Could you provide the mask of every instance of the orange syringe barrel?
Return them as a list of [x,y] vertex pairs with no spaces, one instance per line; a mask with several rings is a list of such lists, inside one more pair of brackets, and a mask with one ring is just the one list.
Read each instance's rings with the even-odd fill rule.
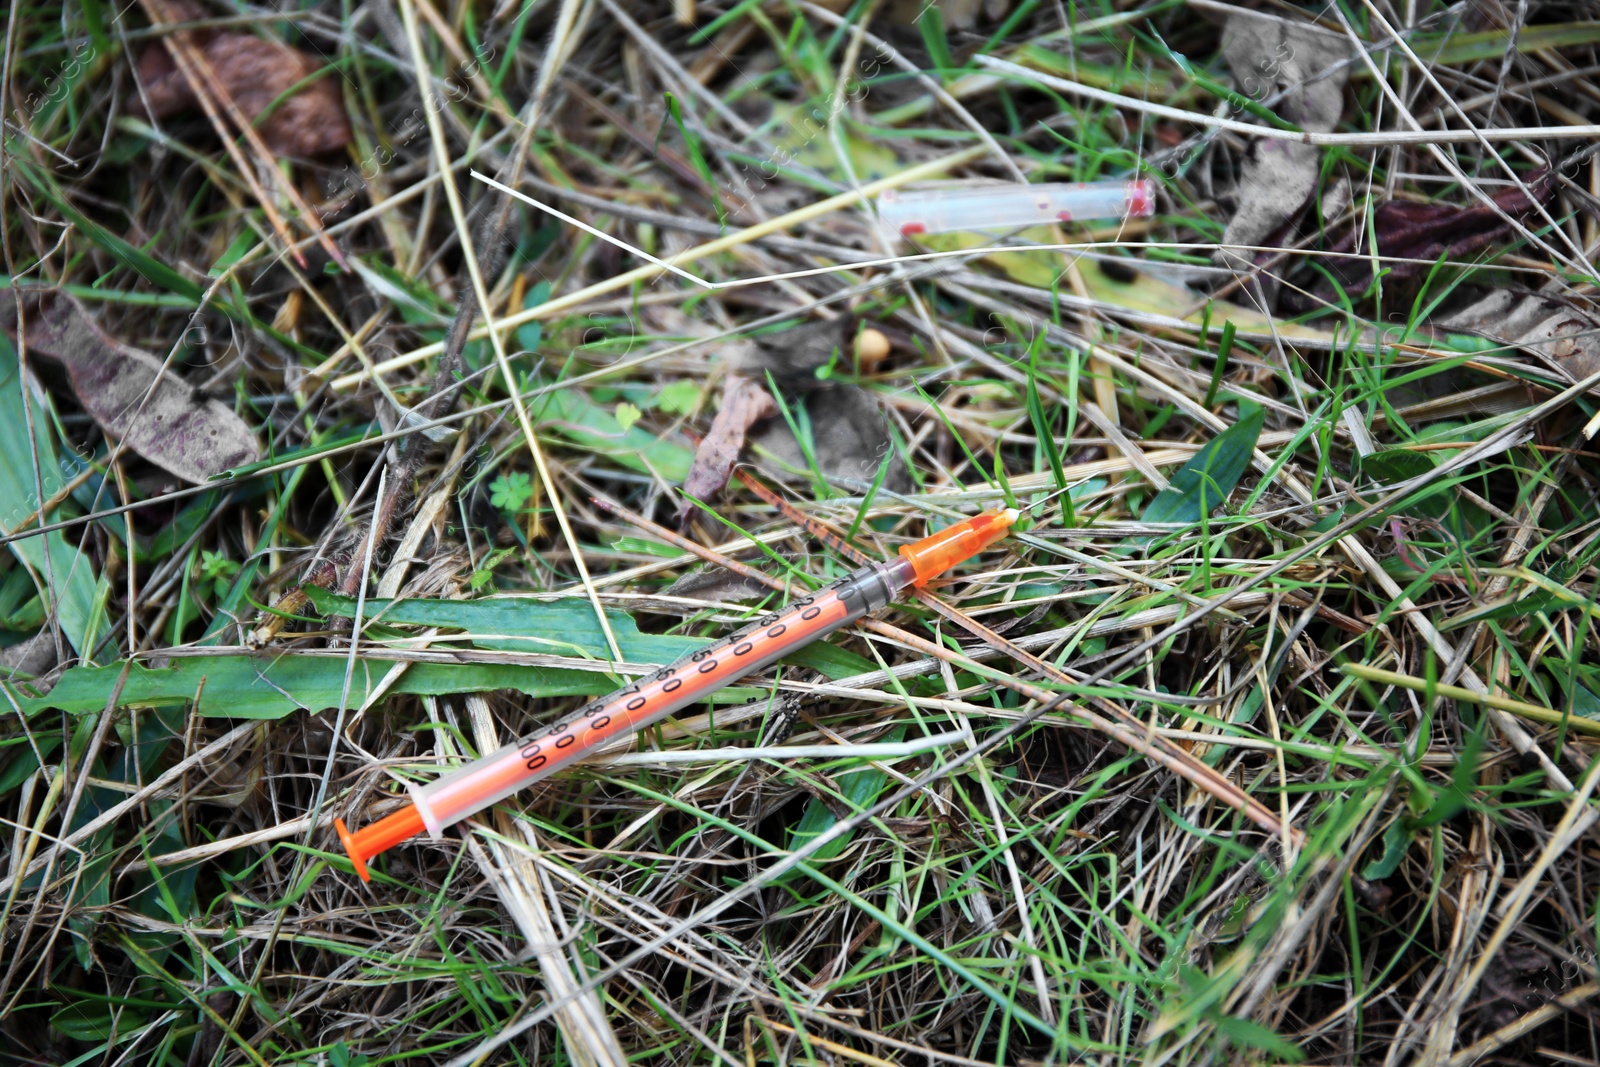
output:
[[616,692],[593,701],[555,723],[411,791],[413,803],[354,834],[338,820],[335,826],[360,878],[370,880],[366,860],[426,830],[438,838],[443,829],[685,706],[696,703],[733,682],[885,605],[910,585],[920,585],[1000,539],[1016,520],[1018,511],[987,511],[901,549],[899,559],[867,565],[820,591],[799,599],[722,640],[694,652]]

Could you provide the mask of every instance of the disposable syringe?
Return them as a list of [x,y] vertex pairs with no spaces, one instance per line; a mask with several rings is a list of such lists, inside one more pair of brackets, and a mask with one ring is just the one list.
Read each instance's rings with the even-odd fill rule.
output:
[[871,612],[880,610],[909,586],[919,587],[1002,538],[1020,516],[1016,509],[986,511],[900,549],[898,558],[886,563],[872,563],[713,644],[692,653],[625,688],[587,704],[555,723],[424,785],[411,787],[412,804],[353,834],[340,819],[334,824],[359,877],[370,881],[366,860],[427,830],[436,838],[449,826],[631,734]]
[[909,191],[887,190],[877,200],[879,216],[885,227],[904,236],[962,231],[1001,231],[1065,222],[1151,216],[1154,212],[1155,184],[1150,178],[1127,181],[978,186]]

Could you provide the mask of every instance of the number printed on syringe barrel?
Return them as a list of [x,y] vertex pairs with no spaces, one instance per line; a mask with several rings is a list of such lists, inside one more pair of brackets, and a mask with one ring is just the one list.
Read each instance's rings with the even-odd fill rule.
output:
[[888,564],[871,564],[811,596],[804,597],[713,645],[690,654],[634,684],[579,709],[561,720],[414,791],[413,796],[426,826],[435,832],[525,787],[559,767],[575,762],[619,737],[628,735],[660,718],[705,698],[708,694],[887,604],[910,579],[901,576],[903,560]]
[[881,609],[909,585],[921,586],[1003,537],[1021,514],[1015,509],[986,511],[904,546],[892,562],[868,564],[816,594],[809,595],[723,639],[678,660],[641,681],[591,703],[557,722],[424,786],[411,788],[412,803],[353,834],[340,818],[334,824],[357,874],[365,881],[371,877],[365,861],[427,830],[437,838],[443,829],[672,712],[703,699],[733,681],[824,636],[867,613]]

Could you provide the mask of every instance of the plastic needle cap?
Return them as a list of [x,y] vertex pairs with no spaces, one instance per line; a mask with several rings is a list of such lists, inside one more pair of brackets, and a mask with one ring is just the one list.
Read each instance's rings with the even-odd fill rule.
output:
[[899,554],[910,562],[915,574],[912,584],[921,589],[933,578],[971,557],[1005,536],[1020,515],[1018,509],[989,510],[900,549]]

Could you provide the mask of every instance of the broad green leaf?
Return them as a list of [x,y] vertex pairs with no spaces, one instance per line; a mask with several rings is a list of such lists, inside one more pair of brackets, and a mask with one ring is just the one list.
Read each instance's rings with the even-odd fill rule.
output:
[[1406,854],[1411,841],[1411,833],[1401,820],[1397,819],[1389,825],[1382,839],[1384,847],[1382,855],[1368,863],[1362,872],[1362,877],[1368,880],[1377,880],[1386,878],[1393,874]]
[[803,667],[818,671],[833,680],[864,673],[878,669],[877,664],[857,654],[824,641],[818,641],[789,654],[781,660],[782,664]]
[[[471,600],[424,599],[368,600],[364,608],[364,619],[382,624],[453,628],[469,633],[473,644],[483,649],[568,656],[608,661],[612,658],[592,604],[585,599],[540,600],[522,596],[494,596]],[[706,639],[641,634],[630,615],[609,611],[606,616],[626,663],[663,664],[706,645]],[[321,614],[353,617],[357,601],[307,585],[306,593]]]
[[1381,484],[1394,485],[1425,474],[1434,469],[1435,463],[1426,453],[1398,448],[1377,451],[1360,459],[1362,471]]
[[1218,1015],[1214,1020],[1217,1030],[1237,1045],[1267,1053],[1281,1062],[1298,1063],[1304,1059],[1304,1053],[1297,1047],[1273,1031],[1249,1019],[1226,1015]]
[[[518,327],[516,334],[518,342],[521,348],[529,352],[537,351],[542,340],[542,323],[537,319]],[[552,287],[548,281],[541,281],[529,289],[523,301],[524,311],[548,302]]]
[[260,236],[246,226],[237,236],[208,272],[209,277],[221,277],[236,264],[260,242]]
[[[101,830],[91,836],[81,854],[86,859],[76,874],[67,896],[67,927],[73,933],[72,944],[80,966],[88,970],[94,965],[89,950],[111,900],[112,869],[114,857],[110,852],[111,830]],[[38,881],[30,879],[23,883],[31,889],[37,888]]]
[[637,536],[621,535],[610,546],[618,552],[627,553],[646,554],[667,559],[676,559],[683,554],[680,548]]
[[[1459,473],[1438,479],[1434,484],[1411,495],[1397,509],[1398,513],[1445,520],[1457,512],[1457,519],[1451,523],[1453,534],[1470,537],[1472,530],[1481,525],[1482,511],[1450,491],[1454,486],[1473,477],[1471,473]],[[1375,452],[1360,459],[1360,470],[1382,486],[1393,486],[1427,474],[1461,450],[1439,449],[1424,452],[1396,447]],[[1419,436],[1419,440],[1455,440],[1477,435],[1476,431],[1457,427],[1438,432],[1432,430]]]
[[607,456],[624,466],[643,473],[655,473],[670,483],[681,484],[687,475],[693,454],[686,446],[661,438],[637,426],[624,427],[614,412],[595,403],[580,389],[558,387],[535,403],[539,406],[536,417],[541,429],[560,434],[576,444]]
[[381,257],[375,255],[367,259],[358,259],[358,272],[373,290],[390,301],[403,321],[416,326],[437,326],[448,323],[444,305],[437,291],[424,280],[409,277],[383,262]]
[[63,736],[59,733],[38,736],[38,754],[26,736],[18,736],[7,744],[11,757],[0,777],[0,795],[9,795],[11,791],[20,787],[24,780],[39,767],[38,755],[43,755],[47,761],[62,742]]
[[[49,430],[48,414],[29,393],[26,397],[16,352],[6,335],[0,333],[0,531],[15,533],[40,506],[40,489],[47,500],[62,488],[64,479]],[[110,587],[96,576],[90,562],[65,535],[70,531],[56,531],[10,542],[12,553],[31,570],[47,601],[55,606],[63,634],[80,656],[90,657],[107,632],[106,602]],[[27,408],[31,408],[34,437],[30,448]],[[39,477],[36,483],[33,461],[34,448],[38,455]]]
[[115,1033],[125,1035],[141,1026],[147,1018],[147,1012],[139,1009],[120,1007],[114,1014],[110,1005],[78,1000],[59,1011],[50,1018],[51,1028],[76,1041],[87,1042],[105,1042]]
[[[471,600],[414,599],[390,601],[368,600],[363,617],[382,624],[445,627],[466,632],[475,646],[491,650],[544,653],[610,661],[609,650],[591,604],[586,599],[541,600],[519,596],[497,596]],[[626,662],[638,664],[665,664],[709,644],[709,639],[641,633],[630,615],[609,611],[606,616]],[[856,654],[822,641],[785,656],[783,663],[818,670],[833,680],[873,670],[876,664]],[[306,588],[313,605],[324,615],[353,616],[356,600],[313,587]]]
[[186,507],[172,520],[162,525],[148,537],[136,539],[137,560],[142,563],[159,561],[165,558],[182,545],[217,511],[224,494],[218,489],[202,494]]
[[1591,719],[1600,720],[1600,697],[1581,685],[1573,685],[1569,692],[1572,714]]
[[370,1058],[364,1054],[353,1053],[342,1039],[328,1050],[327,1056],[330,1067],[367,1067]]
[[1170,484],[1149,502],[1142,517],[1145,522],[1193,524],[1224,502],[1248,467],[1264,421],[1264,412],[1259,406],[1241,401],[1238,421],[1202,447],[1172,478]]
[[[852,812],[864,811],[876,803],[887,781],[885,772],[869,765],[837,775],[835,779],[839,786],[846,805]],[[792,851],[800,849],[835,825],[838,820],[828,805],[813,796],[791,836],[788,848]],[[835,858],[847,847],[853,835],[846,834],[826,844],[812,854],[811,861],[818,864]],[[897,727],[884,739],[891,742],[904,739],[904,727]]]
[[13,567],[0,582],[0,628],[18,633],[36,633],[46,620],[44,604],[32,575],[25,567]]
[[680,379],[661,388],[657,396],[659,406],[662,411],[671,414],[689,415],[698,405],[701,398],[701,388],[694,382],[687,379]]
[[1522,590],[1528,594],[1505,600],[1443,620],[1437,627],[1442,632],[1454,631],[1480,622],[1559,612],[1572,609],[1573,605],[1569,599],[1548,591],[1534,589],[1530,591]]
[[[298,710],[319,711],[339,705],[347,664],[344,656],[258,655],[239,654],[179,658],[161,669],[132,664],[117,706],[167,706],[199,700],[196,710],[201,715],[248,719],[278,719]],[[412,663],[388,692],[398,694],[443,695],[511,689],[536,697],[598,695],[617,687],[617,679],[602,672],[499,664]],[[100,667],[80,667],[67,671],[47,696],[34,696],[8,683],[1,683],[25,716],[51,708],[70,713],[98,711],[105,707],[123,667],[118,663]],[[389,660],[357,660],[350,690],[350,706],[361,706],[394,665]]]

